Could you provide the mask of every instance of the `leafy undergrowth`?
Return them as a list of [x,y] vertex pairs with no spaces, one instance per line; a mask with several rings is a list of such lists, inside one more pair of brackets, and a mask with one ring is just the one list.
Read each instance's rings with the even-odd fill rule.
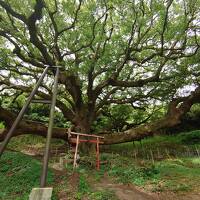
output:
[[[33,149],[40,150],[44,149],[46,142],[46,138],[42,137],[43,136],[26,135],[19,135],[21,136],[11,138],[11,140],[8,145],[8,148],[11,149],[19,151],[29,150]],[[51,143],[51,147],[57,147],[55,148],[61,147],[66,143],[62,140],[58,139],[52,139]]]
[[160,162],[156,162],[155,167],[158,171],[160,176],[159,180],[159,184],[155,185],[155,190],[160,191],[166,190],[175,191],[192,191],[199,190],[200,185],[199,181],[200,177],[200,158],[183,158],[181,159],[172,159],[164,160]]
[[[41,164],[36,160],[26,155],[20,153],[12,152],[4,152],[0,160],[0,199],[3,200],[27,200],[31,191],[33,187],[38,187],[39,185],[40,176],[41,172]],[[48,177],[47,181],[50,186],[53,182],[53,174],[51,170],[50,170],[48,174]]]
[[89,200],[119,200],[116,196],[114,191],[110,190],[109,188],[105,188],[100,190],[97,190],[94,186],[103,176],[104,170],[102,169],[101,171],[97,172],[92,166],[88,165],[80,165],[74,172],[72,169],[72,164],[71,166],[70,164],[66,166],[66,175],[62,180],[54,189],[55,192],[58,199],[64,199],[67,197],[68,200],[84,200],[82,199]]
[[197,131],[187,132],[176,135],[166,136],[156,136],[151,138],[147,138],[139,142],[113,145],[109,146],[102,157],[103,160],[108,160],[110,164],[107,170],[109,175],[115,177],[118,182],[127,183],[132,183],[151,191],[194,191],[199,189],[200,167],[200,132],[198,129]]
[[[21,153],[7,151],[2,155],[0,162],[0,200],[25,200],[29,199],[30,191],[35,187],[39,187],[39,183],[41,171],[41,162],[35,159],[30,156],[25,155]],[[105,190],[97,191],[93,188],[89,181],[93,177],[99,176],[94,167],[82,166],[73,172],[72,166],[68,165],[64,171],[60,173],[56,171],[49,170],[47,182],[48,182],[48,186],[53,186],[53,195],[52,200],[66,199],[73,200],[80,200],[84,199],[93,200],[118,200],[115,196],[114,192],[106,189]]]
[[80,178],[78,187],[78,191],[76,195],[76,199],[79,200],[84,199],[82,198],[87,197],[87,199],[94,200],[117,200],[117,198],[112,190],[106,189],[99,191],[94,191],[91,185],[88,180],[89,179],[91,179],[91,176],[90,178],[85,174],[84,170],[79,170],[80,172]]
[[111,182],[118,184],[132,184],[144,189],[145,190],[151,192],[185,192],[199,192],[200,185],[199,181],[200,177],[200,158],[167,159],[162,161],[158,161],[153,164],[149,161],[139,160],[135,161],[134,158],[127,157],[123,157],[117,154],[102,153],[101,158],[102,160],[106,160],[108,161],[106,165],[102,165],[100,171],[96,171],[93,166],[90,165],[90,158],[88,165],[86,160],[84,161],[85,165],[80,165],[76,172],[79,173],[79,179],[77,189],[72,195],[72,200],[76,199],[101,200],[116,200],[115,191],[113,190],[108,190],[105,185],[105,190],[94,190],[94,186],[99,182],[105,179],[105,175]]
[[135,161],[134,159],[122,157],[118,155],[114,155],[107,154],[107,157],[110,162],[110,166],[106,170],[110,176],[115,177],[116,182],[125,183],[131,183],[144,188],[145,189],[152,192],[159,191],[195,191],[199,189],[200,185],[199,181],[200,175],[200,158],[193,158],[171,159],[167,159],[160,161],[155,161],[153,165],[150,161],[139,160]]

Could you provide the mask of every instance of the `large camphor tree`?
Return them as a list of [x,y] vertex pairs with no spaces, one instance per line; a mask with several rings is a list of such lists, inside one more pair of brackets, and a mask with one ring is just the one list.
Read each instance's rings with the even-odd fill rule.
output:
[[[67,120],[73,124],[75,130],[85,133],[89,133],[93,124],[102,114],[106,107],[119,104],[131,104],[133,109],[147,108],[153,104],[160,105],[163,101],[168,107],[167,112],[162,118],[116,133],[106,133],[104,142],[108,144],[125,142],[140,139],[153,134],[157,130],[177,125],[181,121],[181,117],[188,112],[193,104],[200,102],[200,92],[199,79],[200,69],[199,65],[200,61],[200,0],[103,0],[22,0],[0,0],[0,90],[1,94],[20,92],[24,94],[30,93],[35,83],[45,66],[61,66],[61,71],[59,77],[59,88],[57,100],[57,107]],[[27,134],[36,134],[45,136],[47,128],[44,124],[34,121],[29,121],[24,119],[19,126],[14,135]],[[37,96],[42,99],[51,99],[51,87],[53,83],[53,72],[49,71],[48,76],[43,83]],[[4,138],[16,115],[7,109],[0,106],[0,119],[4,121],[7,127],[0,136],[0,142]],[[66,139],[66,129],[55,127],[53,137]],[[185,88],[189,88],[190,93],[183,92]]]

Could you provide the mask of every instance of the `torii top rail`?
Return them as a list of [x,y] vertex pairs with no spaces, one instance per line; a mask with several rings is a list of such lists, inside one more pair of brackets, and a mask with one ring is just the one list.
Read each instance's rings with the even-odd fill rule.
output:
[[[77,165],[77,156],[79,143],[84,143],[84,142],[88,143],[92,143],[96,144],[96,169],[99,170],[100,168],[100,156],[99,158],[100,153],[99,148],[99,144],[103,144],[103,142],[99,140],[105,138],[102,136],[87,134],[73,132],[69,131],[68,134],[69,138],[69,142],[76,145],[75,148],[74,160],[73,167],[74,169]],[[79,137],[84,137],[93,138],[91,139],[82,139]],[[71,138],[71,135],[75,135],[77,137],[75,138]]]

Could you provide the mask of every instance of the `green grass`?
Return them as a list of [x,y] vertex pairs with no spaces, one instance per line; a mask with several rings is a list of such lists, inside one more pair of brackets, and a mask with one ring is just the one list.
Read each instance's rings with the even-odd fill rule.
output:
[[184,159],[175,159],[165,160],[156,163],[155,167],[158,171],[160,175],[160,181],[164,181],[162,187],[155,187],[155,190],[160,190],[181,191],[186,191],[193,190],[195,186],[197,189],[200,185],[199,181],[200,177],[200,158],[188,158],[186,159],[182,158]]
[[80,174],[79,184],[78,186],[78,190],[76,196],[76,198],[79,200],[80,198],[80,200],[86,195],[90,194],[91,192],[91,188],[87,180],[85,175],[84,174]]
[[112,190],[106,189],[103,190],[91,193],[89,196],[89,199],[92,200],[117,200],[117,198]]
[[93,200],[118,200],[118,199],[115,194],[116,193],[108,188],[104,189],[103,187],[101,190],[94,190],[93,184],[94,184],[99,181],[102,177],[104,172],[105,172],[105,168],[100,171],[96,171],[93,166],[83,165],[76,169],[76,173],[79,173],[80,178],[79,179],[78,189],[76,194],[75,199],[80,200],[84,199]]
[[180,134],[174,135],[168,135],[156,136],[144,139],[140,142],[138,141],[119,144],[112,145],[104,151],[111,153],[117,153],[123,156],[127,156],[130,157],[135,156],[135,158],[142,159],[148,159],[148,160],[152,159],[152,155],[153,153],[153,158],[163,158],[180,157],[184,157],[188,156],[189,157],[198,156],[198,154],[196,150],[199,149],[199,155],[200,153],[200,130],[195,130],[197,131],[185,132]]
[[138,163],[132,158],[124,157],[117,155],[113,154],[112,157],[110,155],[109,158],[111,165],[104,171],[107,171],[109,176],[115,177],[115,179],[117,182],[124,183],[131,183],[135,184],[139,186],[143,186],[148,182],[146,181],[152,180],[156,181],[159,177],[159,173],[157,169],[152,165],[148,163],[142,166]]
[[107,157],[111,164],[107,169],[101,169],[108,172],[108,175],[114,177],[117,182],[124,183],[131,183],[144,188],[151,191],[190,191],[198,189],[200,186],[199,180],[200,178],[200,158],[189,158],[171,159],[167,159],[160,161],[156,161],[153,165],[150,161],[138,160],[137,161],[132,158],[120,156],[121,155],[113,154],[114,155],[107,154]]
[[109,160],[110,165],[107,169],[109,176],[115,177],[116,181],[124,183],[132,183],[150,190],[153,191],[183,191],[196,190],[200,186],[199,182],[200,174],[200,158],[198,154],[200,153],[200,131],[194,131],[190,132],[187,132],[172,136],[157,136],[145,139],[141,142],[135,142],[134,144],[131,142],[123,144],[111,145],[102,156],[102,160]]
[[[0,199],[3,200],[27,200],[31,191],[33,187],[39,187],[39,183],[41,171],[41,165],[38,161],[20,153],[12,152],[5,152],[2,156],[0,160]],[[50,170],[48,174],[48,178],[47,180],[49,186],[53,183],[53,174],[51,170]]]
[[[198,190],[200,185],[199,181],[200,175],[200,157],[198,157],[198,153],[200,146],[200,140],[198,140],[200,133],[200,131],[192,131],[173,136],[156,136],[151,138],[143,139],[142,144],[139,142],[131,143],[131,142],[123,144],[112,145],[100,155],[102,161],[108,160],[107,165],[102,165],[100,171],[93,174],[95,181],[100,181],[105,172],[117,182],[134,184],[145,189],[152,191],[187,191]],[[86,173],[91,173],[91,168],[89,172],[87,163],[82,167],[85,167]],[[133,155],[136,151],[137,156]]]
[[[43,136],[27,135],[19,135],[21,136],[11,138],[11,140],[8,145],[8,148],[15,150],[21,151],[22,150],[27,149],[31,147],[35,148],[36,149],[41,149],[45,147],[46,142],[46,138],[42,137]],[[52,139],[51,143],[51,147],[57,146],[56,147],[62,146],[65,142],[62,140],[56,139]]]

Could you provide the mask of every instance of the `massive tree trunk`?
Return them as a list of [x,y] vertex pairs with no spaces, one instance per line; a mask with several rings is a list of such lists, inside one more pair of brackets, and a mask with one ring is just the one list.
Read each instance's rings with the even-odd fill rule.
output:
[[[105,135],[104,144],[113,144],[126,142],[143,139],[144,138],[153,135],[157,131],[166,128],[172,127],[180,123],[182,116],[188,112],[193,104],[200,102],[200,86],[194,91],[189,96],[175,99],[171,101],[169,105],[167,114],[162,119],[133,128],[123,132],[117,133],[100,133]],[[47,131],[47,127],[41,123],[28,120],[23,120],[19,125],[18,129],[15,131],[14,136],[25,134],[33,134],[37,135],[46,136]],[[1,107],[0,108],[0,120],[4,120],[8,128],[12,125],[13,122],[16,117],[16,115],[9,111]],[[53,137],[62,139],[67,141],[67,130],[63,128],[54,128],[53,133]],[[84,121],[82,117],[82,121],[79,122],[80,131],[85,132],[89,131],[88,127],[90,127],[89,121]],[[0,141],[2,141],[7,133],[7,128],[0,136]],[[79,119],[81,118],[77,118],[77,124]]]
[[[73,121],[74,126],[72,127],[72,131],[78,132],[81,133],[90,134],[91,129],[91,125],[94,118],[92,117],[94,116],[93,113],[95,112],[89,112],[87,108],[86,110],[86,107],[83,107],[83,108],[79,110],[80,111],[76,113],[75,116],[72,121]],[[78,145],[80,146],[79,147],[80,151],[85,153],[86,154],[93,154],[95,151],[95,145],[90,143],[82,143]],[[88,139],[92,139],[90,138],[85,138]]]

